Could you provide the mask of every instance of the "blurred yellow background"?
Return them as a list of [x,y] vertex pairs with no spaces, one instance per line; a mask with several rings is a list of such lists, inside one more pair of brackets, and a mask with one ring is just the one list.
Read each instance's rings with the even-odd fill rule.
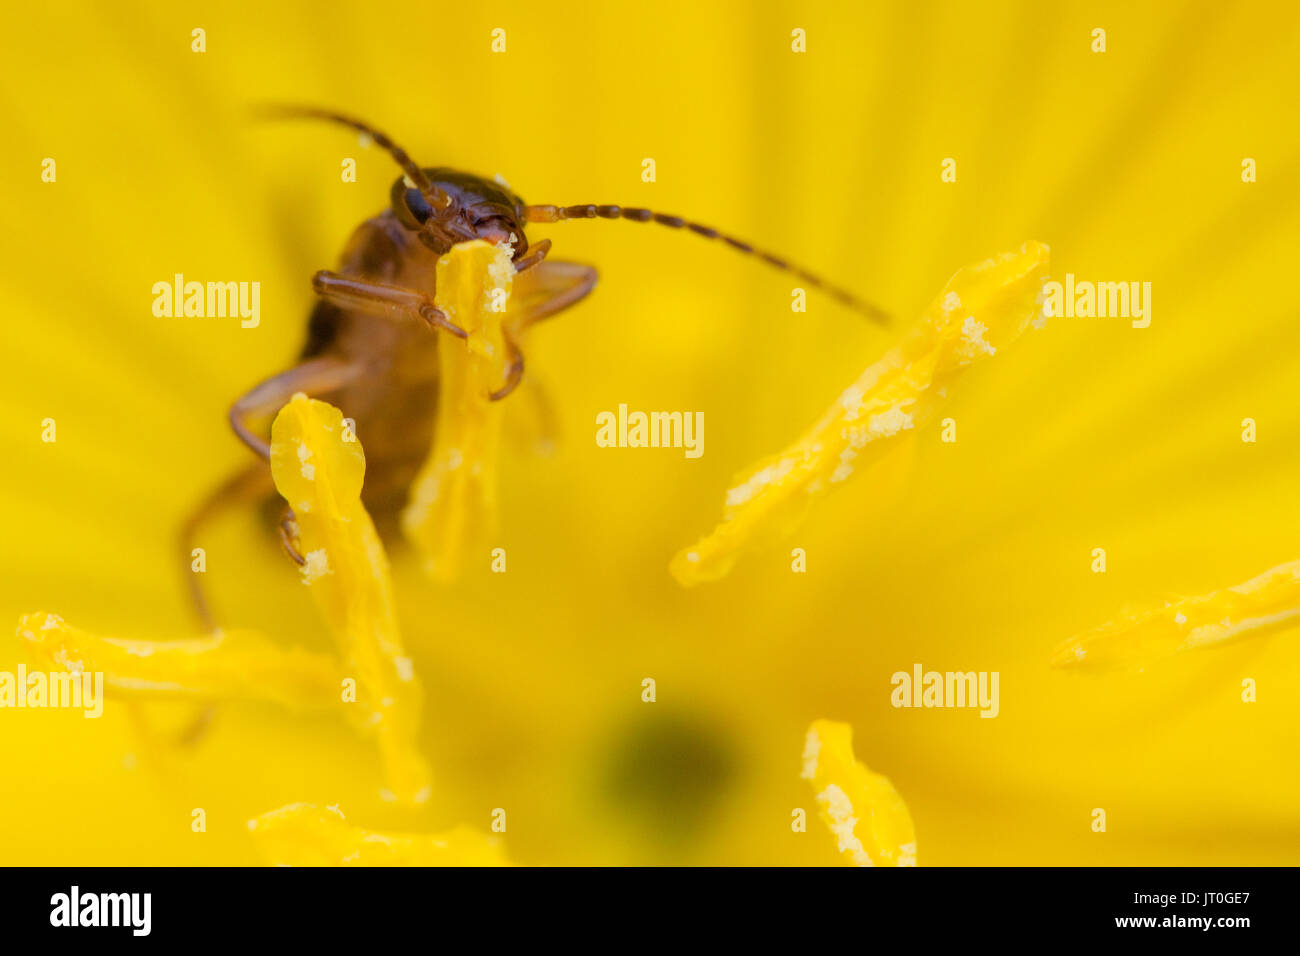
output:
[[[1,325],[0,620],[44,609],[97,633],[162,638],[196,634],[175,565],[174,530],[197,498],[248,457],[223,417],[233,398],[291,361],[304,335],[314,269],[331,267],[355,224],[385,207],[396,169],[383,153],[326,124],[252,122],[253,105],[301,101],[359,114],[387,131],[422,163],[503,175],[528,202],[641,204],[727,229],[841,281],[899,317],[885,332],[810,289],[807,314],[790,312],[791,277],[693,236],[619,221],[532,227],[560,257],[598,265],[602,281],[592,298],[531,334],[529,382],[544,386],[560,422],[550,458],[517,435],[503,452],[500,495],[508,574],[475,573],[453,590],[431,586],[408,554],[392,554],[404,635],[428,694],[424,747],[435,771],[434,801],[418,813],[380,804],[375,750],[342,722],[225,705],[207,738],[190,751],[151,746],[118,706],[94,722],[73,711],[0,710],[0,862],[37,864],[258,863],[244,821],[293,800],[340,804],[353,822],[385,830],[488,829],[493,808],[507,809],[506,855],[517,863],[837,863],[834,841],[816,819],[792,833],[791,808],[814,806],[798,758],[811,719],[851,722],[858,757],[893,781],[915,818],[919,864],[1297,864],[1300,854],[1300,633],[1175,658],[1142,674],[1084,677],[1047,668],[1054,645],[1133,606],[1229,586],[1300,554],[1300,317],[1290,285],[1300,246],[1300,11],[1291,3],[518,3],[9,4],[0,27],[0,91],[5,123]],[[910,432],[888,460],[821,500],[789,539],[749,555],[721,583],[684,591],[667,574],[670,556],[714,524],[732,474],[793,440],[937,293],[954,270],[1029,239],[1051,244],[1053,276],[1153,282],[1153,323],[1059,318],[968,375],[945,412],[960,423],[957,444],[940,444],[936,426]],[[249,510],[213,526],[207,581],[221,620],[324,648],[323,626],[260,515]],[[912,667],[1001,672],[1001,714],[891,708],[889,676]],[[703,410],[706,454],[596,447],[594,417],[618,407]],[[260,280],[262,321],[154,318],[150,287],[179,271],[196,280]],[[0,642],[0,671],[26,658],[17,638]],[[808,573],[790,573],[790,547],[807,549]],[[356,157],[359,182],[341,183],[340,162]],[[1092,548],[1107,549],[1108,573],[1090,572]],[[1242,158],[1258,161],[1258,183],[1241,182]],[[1258,443],[1240,441],[1244,417],[1258,421]],[[939,181],[943,158],[957,160],[957,183]],[[791,29],[807,30],[807,53],[791,52]],[[1242,679],[1256,679],[1258,703],[1240,701]],[[57,183],[41,182],[42,158],[57,160]],[[190,831],[194,807],[207,810],[207,833]],[[57,443],[39,440],[44,418],[57,420]],[[641,702],[644,677],[657,680],[657,703]],[[191,52],[193,28],[206,29],[206,53]],[[1107,810],[1107,833],[1090,830],[1096,807]],[[1096,27],[1107,30],[1107,52],[1091,52]]]

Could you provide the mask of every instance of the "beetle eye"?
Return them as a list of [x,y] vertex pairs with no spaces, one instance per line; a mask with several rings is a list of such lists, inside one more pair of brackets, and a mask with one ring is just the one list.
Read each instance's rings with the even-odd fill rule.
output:
[[422,224],[427,221],[433,210],[431,206],[418,189],[408,189],[405,194],[405,204],[417,222]]

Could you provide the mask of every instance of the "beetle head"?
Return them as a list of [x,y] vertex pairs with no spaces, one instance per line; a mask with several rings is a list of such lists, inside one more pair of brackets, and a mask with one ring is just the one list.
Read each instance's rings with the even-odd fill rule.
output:
[[419,240],[438,254],[445,254],[455,243],[479,239],[495,244],[512,244],[513,258],[518,259],[528,250],[523,223],[523,201],[498,182],[444,168],[422,169],[423,185],[413,185],[410,175],[399,178],[392,186],[390,197],[393,212],[405,227],[417,233]]

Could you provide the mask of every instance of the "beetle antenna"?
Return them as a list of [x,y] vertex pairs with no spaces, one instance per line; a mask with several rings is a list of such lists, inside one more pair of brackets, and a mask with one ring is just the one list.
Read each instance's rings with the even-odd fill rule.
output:
[[434,184],[406,152],[382,131],[359,120],[336,112],[312,107],[276,105],[263,108],[261,112],[269,118],[308,118],[324,120],[348,127],[368,137],[377,145],[388,153],[402,169],[410,182],[433,207],[444,211],[452,202],[446,192]]
[[625,219],[637,222],[653,222],[673,228],[683,228],[708,239],[719,239],[740,252],[754,255],[773,267],[792,273],[813,286],[826,292],[844,304],[878,324],[885,325],[889,324],[889,314],[879,307],[859,298],[846,290],[780,258],[712,228],[674,216],[654,212],[648,209],[622,207],[615,205],[576,205],[570,206],[530,205],[525,207],[525,219],[529,222],[547,223],[576,219]]

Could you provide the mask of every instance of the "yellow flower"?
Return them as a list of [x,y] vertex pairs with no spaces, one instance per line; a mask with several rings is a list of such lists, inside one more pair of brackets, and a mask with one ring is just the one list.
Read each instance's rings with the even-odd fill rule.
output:
[[[899,342],[799,281],[683,231],[605,220],[530,226],[555,258],[597,265],[602,281],[587,301],[531,330],[525,384],[502,403],[496,471],[497,533],[467,522],[456,584],[429,579],[422,549],[388,541],[394,619],[424,696],[411,745],[430,768],[430,799],[419,805],[378,799],[386,768],[376,741],[333,712],[223,696],[201,741],[156,752],[112,688],[100,720],[51,709],[0,709],[0,858],[14,864],[253,864],[267,861],[246,821],[295,802],[345,808],[348,824],[379,834],[490,833],[494,808],[509,814],[503,845],[514,863],[837,864],[837,840],[787,823],[810,794],[790,768],[811,719],[829,713],[854,727],[858,752],[901,787],[929,864],[1294,864],[1300,765],[1290,758],[1300,707],[1300,645],[1293,630],[1090,680],[1049,666],[1057,642],[1171,593],[1209,595],[1297,557],[1300,410],[1294,388],[1300,326],[1284,280],[1300,240],[1295,7],[1271,2],[1197,7],[1104,0],[1085,9],[1008,0],[923,6],[839,1],[804,8],[663,0],[653,16],[595,3],[568,18],[539,3],[506,4],[491,25],[473,5],[364,4],[319,17],[304,3],[142,8],[124,29],[102,5],[62,0],[14,6],[0,44],[0,94],[6,104],[4,275],[0,277],[1,617],[11,625],[38,608],[93,636],[158,644],[195,633],[175,531],[207,490],[254,460],[226,427],[228,405],[255,383],[292,365],[305,340],[313,271],[335,266],[353,228],[385,207],[396,173],[388,156],[327,125],[249,122],[256,103],[306,102],[353,111],[387,130],[422,164],[504,176],[528,202],[644,205],[720,227],[839,281],[903,319],[921,314],[955,269],[1032,237],[1051,245],[1053,278],[1153,282],[1152,323],[1061,317],[964,373],[931,421],[864,447],[841,489],[818,498],[798,528],[765,517],[744,560],[710,587],[684,590],[666,570],[677,550],[718,521],[720,493],[739,470],[805,435],[833,395]],[[205,528],[205,585],[225,635],[262,635],[268,668],[298,651],[343,664],[331,626],[276,540],[277,511],[248,507]],[[1000,671],[1000,715],[891,707],[889,675],[915,667]],[[706,453],[597,447],[595,417],[619,406],[703,412]],[[259,281],[261,321],[153,316],[150,289],[179,273],[199,281]],[[140,704],[151,726],[192,722],[194,700]],[[553,411],[554,455],[532,455],[533,407]],[[0,672],[32,661],[27,640],[0,641]],[[394,38],[437,36],[437,64]],[[508,551],[508,572],[493,573],[487,547]],[[491,26],[507,30],[506,53],[491,52]],[[807,312],[791,312],[793,286],[806,289]],[[1111,832],[1091,832],[1096,807],[1105,808]],[[807,53],[789,48],[795,26],[807,31]],[[1108,30],[1107,52],[1090,49],[1096,27]]]

